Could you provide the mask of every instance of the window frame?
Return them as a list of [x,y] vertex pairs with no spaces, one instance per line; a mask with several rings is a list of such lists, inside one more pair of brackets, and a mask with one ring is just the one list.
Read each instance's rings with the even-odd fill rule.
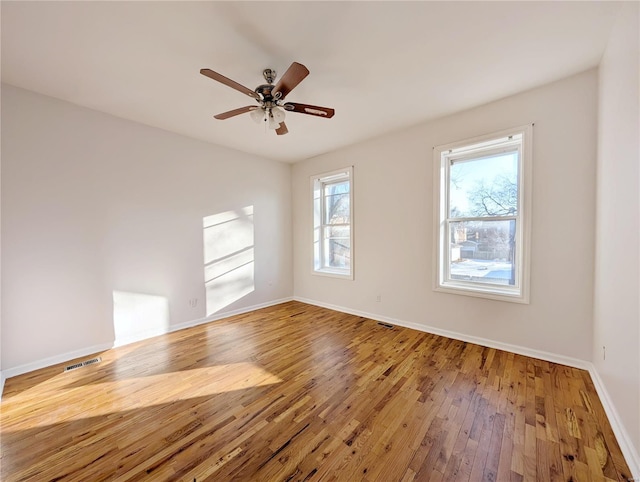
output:
[[[434,147],[433,159],[434,173],[434,216],[436,227],[434,234],[434,291],[489,299],[527,304],[530,302],[530,256],[532,169],[532,146],[533,124],[530,124]],[[512,152],[514,148],[508,146],[512,137],[522,135],[519,145],[518,168],[518,207],[516,215],[455,217],[450,216],[450,168],[456,162],[481,158],[483,154],[494,155],[504,152]],[[499,221],[516,220],[515,286],[458,280],[452,279],[450,275],[450,223],[478,219],[485,221]]]
[[[353,190],[353,165],[343,168],[316,175],[310,177],[312,213],[311,255],[311,267],[312,274],[322,276],[354,280],[354,238],[353,201],[354,197]],[[349,183],[349,235],[350,245],[349,249],[350,257],[349,268],[339,268],[324,266],[324,251],[322,240],[322,235],[325,227],[332,225],[324,223],[324,213],[325,205],[324,186],[344,182],[346,179]],[[338,226],[347,226],[345,223]]]

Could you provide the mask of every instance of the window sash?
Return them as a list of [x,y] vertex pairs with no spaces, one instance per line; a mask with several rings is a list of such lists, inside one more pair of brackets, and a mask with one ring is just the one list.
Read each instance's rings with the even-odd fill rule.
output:
[[[515,215],[519,215],[521,208],[521,195],[522,185],[521,181],[522,177],[522,157],[521,140],[514,141],[512,138],[508,138],[508,147],[492,144],[482,148],[482,152],[476,154],[473,150],[465,150],[465,156],[452,157],[451,151],[442,154],[442,162],[445,172],[446,191],[445,202],[446,202],[445,211],[447,219],[452,219],[457,217],[451,216],[451,169],[454,165],[474,161],[480,161],[497,157],[506,154],[516,154],[517,158],[517,172],[516,183],[518,191],[518,196],[516,204],[516,211]],[[506,217],[512,215],[510,214],[495,216],[484,216],[485,219],[496,217]],[[518,140],[522,137],[518,135]],[[517,145],[512,144],[517,141]],[[440,189],[443,188],[441,183]]]
[[[469,287],[482,286],[493,286],[500,290],[509,291],[519,291],[521,285],[520,278],[521,264],[517,262],[520,248],[518,244],[518,234],[520,227],[520,223],[517,217],[513,216],[510,219],[500,218],[488,222],[509,222],[513,221],[515,224],[514,248],[513,259],[511,262],[511,269],[514,270],[514,285],[481,280],[473,281],[467,281],[458,278],[454,278],[451,271],[453,260],[451,256],[452,250],[451,251],[452,241],[448,235],[446,241],[448,249],[445,248],[443,254],[445,275],[444,273],[445,283],[462,284]],[[466,221],[450,220],[445,220],[445,233],[451,234],[451,225],[454,223],[460,223]],[[486,221],[485,217],[473,219],[482,222]],[[491,280],[496,278],[487,278]]]

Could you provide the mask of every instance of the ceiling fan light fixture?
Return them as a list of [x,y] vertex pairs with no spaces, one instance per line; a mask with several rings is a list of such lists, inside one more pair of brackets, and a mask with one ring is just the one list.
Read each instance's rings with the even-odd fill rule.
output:
[[280,124],[274,117],[273,113],[271,112],[268,117],[268,125],[269,129],[273,129],[274,130],[279,128]]
[[256,108],[250,112],[250,116],[253,121],[257,123],[260,123],[265,120],[265,113],[264,109],[260,108]]
[[284,110],[280,109],[282,108],[275,107],[271,109],[271,112],[274,120],[279,124],[283,122],[284,122],[286,116]]

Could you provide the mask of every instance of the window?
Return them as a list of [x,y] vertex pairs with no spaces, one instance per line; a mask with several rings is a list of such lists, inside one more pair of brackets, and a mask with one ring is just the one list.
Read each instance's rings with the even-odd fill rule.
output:
[[322,275],[353,279],[353,268],[352,193],[352,181],[353,169],[351,167],[312,177],[311,179],[313,202],[313,272]]
[[438,223],[436,249],[436,279],[435,290],[501,300],[528,303],[528,265],[531,177],[531,125],[436,148],[434,154],[435,178],[439,185],[435,201]]

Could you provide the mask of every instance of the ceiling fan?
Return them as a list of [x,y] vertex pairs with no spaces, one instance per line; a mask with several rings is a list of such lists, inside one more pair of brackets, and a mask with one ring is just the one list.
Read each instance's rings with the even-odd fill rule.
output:
[[239,108],[215,115],[214,118],[222,120],[249,112],[252,119],[258,123],[265,122],[270,129],[274,129],[277,135],[285,135],[288,131],[285,122],[285,111],[294,112],[328,118],[333,117],[335,110],[330,108],[284,101],[286,96],[309,74],[309,70],[302,64],[293,62],[275,86],[273,83],[276,78],[276,72],[271,69],[264,69],[263,74],[267,84],[259,85],[254,91],[210,69],[201,69],[200,73],[206,76],[255,99],[258,104]]

